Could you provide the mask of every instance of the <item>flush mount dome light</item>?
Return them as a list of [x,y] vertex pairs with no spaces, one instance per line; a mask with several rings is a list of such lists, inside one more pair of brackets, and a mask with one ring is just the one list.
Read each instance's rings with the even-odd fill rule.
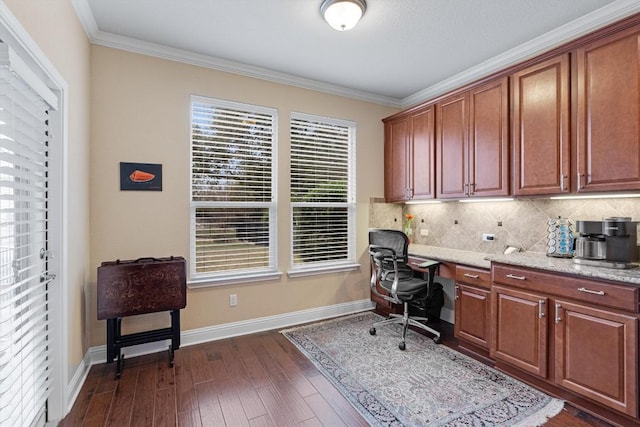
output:
[[320,11],[327,23],[333,28],[339,31],[345,31],[353,28],[357,23],[365,12],[366,8],[365,0],[324,0],[321,5]]

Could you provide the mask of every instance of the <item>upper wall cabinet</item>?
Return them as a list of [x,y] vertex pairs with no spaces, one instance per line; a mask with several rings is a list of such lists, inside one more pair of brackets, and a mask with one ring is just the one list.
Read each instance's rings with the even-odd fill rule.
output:
[[640,190],[640,30],[636,28],[600,40],[578,49],[576,54],[577,72],[577,178],[576,188],[577,192],[624,190]]
[[564,54],[515,72],[511,77],[513,102],[513,161],[514,195],[532,195],[565,193],[570,191],[570,109],[569,86],[569,54]]
[[443,100],[437,104],[437,122],[436,143],[437,161],[436,165],[437,177],[437,194],[439,198],[458,198],[484,196],[503,196],[509,194],[508,127],[509,112],[508,105],[508,78],[502,78]]
[[385,120],[385,201],[390,202],[431,199],[435,198],[434,183],[434,107],[430,105],[400,116]]

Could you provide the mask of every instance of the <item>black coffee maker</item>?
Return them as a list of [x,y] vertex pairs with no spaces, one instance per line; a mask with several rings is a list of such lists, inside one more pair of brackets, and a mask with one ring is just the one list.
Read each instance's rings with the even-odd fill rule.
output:
[[612,268],[631,268],[637,266],[638,257],[637,234],[637,222],[628,217],[610,217],[600,221],[576,221],[576,230],[579,234],[575,241],[576,246],[573,261],[577,264],[589,265]]

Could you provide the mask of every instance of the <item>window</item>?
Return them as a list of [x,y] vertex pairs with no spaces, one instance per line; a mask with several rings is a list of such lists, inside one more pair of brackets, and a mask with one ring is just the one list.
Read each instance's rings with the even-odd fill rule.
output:
[[290,171],[292,216],[292,262],[293,270],[313,269],[318,270],[348,265],[352,268],[355,261],[354,249],[355,231],[355,184],[354,180],[355,148],[355,123],[295,113],[291,116],[291,166]]
[[191,114],[191,252],[190,281],[192,285],[198,282],[227,282],[267,279],[276,274],[275,245],[276,218],[275,189],[275,142],[277,113],[274,109],[192,96]]

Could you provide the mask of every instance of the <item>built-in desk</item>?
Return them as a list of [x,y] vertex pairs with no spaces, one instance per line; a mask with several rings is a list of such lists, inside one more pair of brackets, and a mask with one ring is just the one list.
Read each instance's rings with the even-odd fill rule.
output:
[[[443,263],[440,273],[447,294],[455,301],[455,335],[459,341],[459,350],[473,352],[497,368],[567,401],[577,407],[619,425],[638,425],[640,421],[640,367],[640,268],[614,269],[574,264],[571,259],[547,257],[544,253],[527,252],[507,254],[490,254],[420,245],[409,245],[410,262],[416,266],[423,259],[434,259]],[[444,310],[443,319],[449,321]]]

